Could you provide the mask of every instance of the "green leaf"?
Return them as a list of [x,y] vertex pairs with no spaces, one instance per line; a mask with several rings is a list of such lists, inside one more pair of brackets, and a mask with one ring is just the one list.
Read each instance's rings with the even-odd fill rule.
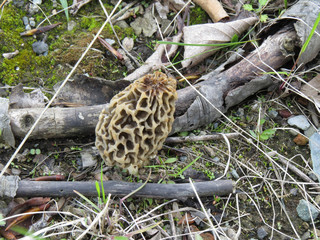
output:
[[68,7],[68,5],[67,0],[60,0],[60,2],[64,10],[66,16],[67,22],[69,22]]
[[114,239],[117,240],[128,240],[128,238],[123,236],[115,236]]
[[35,155],[36,151],[35,149],[30,149],[30,153],[31,155]]
[[315,22],[309,35],[305,43],[304,43],[302,48],[301,49],[299,56],[305,51],[315,31],[319,23],[320,19],[320,11],[318,15],[318,16]]
[[243,7],[243,9],[249,11],[253,11],[253,8],[251,4],[244,4]]
[[263,125],[264,124],[266,120],[265,119],[261,119],[260,121],[260,125]]
[[268,17],[268,15],[264,14],[263,13],[260,17],[260,21],[263,23],[267,21]]
[[199,234],[195,234],[195,240],[203,240],[203,239]]
[[267,140],[272,137],[273,137],[276,131],[275,129],[267,129],[263,131],[259,137],[260,140]]
[[251,135],[252,136],[255,138],[257,138],[257,137],[256,133],[252,130],[249,130],[249,132]]
[[177,158],[168,158],[165,162],[165,164],[172,163],[176,162],[177,160]]
[[182,132],[179,132],[179,136],[184,137],[188,136],[189,133],[186,131]]
[[35,155],[36,153],[37,155],[41,154],[41,150],[40,149],[36,149],[35,151]]
[[259,0],[259,4],[261,7],[266,5],[268,1],[269,0]]
[[234,36],[233,34],[233,38],[232,36],[231,42],[238,42],[239,40],[239,38],[237,34],[235,34]]
[[96,190],[98,194],[98,195],[99,200],[101,196],[100,187],[99,183],[96,181],[95,180],[95,184]]

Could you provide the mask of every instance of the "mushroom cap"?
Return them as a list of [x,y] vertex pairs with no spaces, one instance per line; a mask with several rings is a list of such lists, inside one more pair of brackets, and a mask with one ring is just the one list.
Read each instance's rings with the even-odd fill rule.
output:
[[112,98],[108,108],[101,111],[96,129],[96,145],[104,161],[110,166],[116,165],[124,169],[128,169],[129,173],[137,175],[138,169],[148,164],[150,160],[156,156],[157,152],[161,149],[164,142],[171,130],[174,119],[175,103],[177,97],[175,80],[167,77],[164,73],[157,72],[146,75],[131,84]]

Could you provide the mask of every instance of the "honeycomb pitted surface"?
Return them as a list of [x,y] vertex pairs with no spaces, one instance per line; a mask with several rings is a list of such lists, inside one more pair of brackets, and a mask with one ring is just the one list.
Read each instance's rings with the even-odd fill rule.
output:
[[160,72],[156,72],[153,74],[149,74],[137,80],[112,98],[108,110],[104,109],[100,114],[98,123],[96,127],[96,146],[105,162],[110,166],[116,165],[127,170],[132,174],[137,174],[139,168],[148,164],[150,159],[156,156],[158,150],[162,148],[163,143],[171,130],[174,119],[173,115],[175,110],[175,102],[177,98],[176,87],[176,81]]

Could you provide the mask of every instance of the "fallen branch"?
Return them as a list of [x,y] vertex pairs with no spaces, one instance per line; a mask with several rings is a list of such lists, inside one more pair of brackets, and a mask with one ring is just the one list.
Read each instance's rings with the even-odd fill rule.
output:
[[[263,71],[269,72],[279,68],[291,59],[284,52],[286,48],[294,48],[290,43],[294,44],[297,36],[295,30],[291,27],[287,27],[266,39],[261,46],[241,61],[225,71],[219,74],[209,74],[203,77],[204,81],[199,83],[194,86],[207,100],[202,97],[191,87],[187,87],[178,91],[178,98],[176,105],[175,119],[171,133],[193,130],[201,126],[207,125],[217,119],[231,107],[239,103],[249,96],[264,88],[270,86],[273,82],[268,75],[262,75]],[[100,112],[105,105],[98,105],[76,108],[52,108],[47,111],[44,118],[40,121],[35,131],[32,133],[31,138],[39,139],[44,138],[58,138],[70,136],[78,136],[93,135],[95,127],[98,121],[98,116]],[[9,112],[13,134],[17,137],[24,137],[34,121],[41,114],[42,109],[11,109]],[[214,108],[210,103],[214,104]]]
[[216,140],[220,140],[224,139],[224,136],[230,139],[236,138],[241,135],[238,133],[227,133],[225,134],[215,134],[209,135],[195,136],[189,137],[191,136],[181,137],[169,137],[164,141],[167,143],[181,143],[188,142],[205,141]]
[[[95,182],[56,182],[48,181],[44,182],[28,181],[21,180],[23,181],[18,182],[18,188],[16,192],[16,197],[33,197],[37,196],[56,197],[61,197],[78,196],[73,192],[75,190],[86,196],[97,196],[97,192]],[[157,198],[170,199],[184,199],[196,196],[189,183],[177,184],[163,184],[147,183],[144,187],[134,194],[135,197]],[[217,181],[195,182],[194,185],[199,196],[211,196],[215,195],[222,196],[226,196],[234,191],[233,180],[219,180]],[[126,196],[138,188],[141,187],[142,183],[134,183],[114,181],[107,181],[102,183],[106,194],[110,193],[110,194],[118,196]]]

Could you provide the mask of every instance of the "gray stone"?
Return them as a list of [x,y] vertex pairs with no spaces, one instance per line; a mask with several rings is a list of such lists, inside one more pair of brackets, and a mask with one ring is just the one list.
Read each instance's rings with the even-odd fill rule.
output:
[[295,128],[291,128],[290,130],[289,128],[289,133],[293,136],[297,136],[300,132],[300,130]]
[[298,192],[298,189],[297,188],[294,188],[290,189],[290,194],[294,196],[296,196]]
[[96,165],[97,161],[93,156],[91,152],[89,151],[83,151],[79,154],[81,154],[82,166],[84,168],[86,168],[91,167]]
[[317,130],[314,126],[310,126],[307,130],[304,131],[304,135],[309,138],[316,132],[317,132]]
[[[304,221],[311,221],[311,217],[314,221],[316,219],[319,214],[319,210],[312,204],[303,199],[301,199],[296,209],[299,217]],[[309,209],[310,208],[311,215],[310,216]]]
[[269,117],[272,119],[276,118],[278,116],[278,112],[274,110],[269,110],[268,113]]
[[33,0],[33,2],[32,0],[33,4],[41,5],[42,4],[42,0]]
[[119,21],[115,24],[118,26],[123,29],[131,27],[125,22],[127,21],[122,20],[120,21]]
[[35,27],[36,24],[34,18],[32,17],[29,19],[30,23],[29,23],[31,27]]
[[115,40],[107,38],[103,40],[107,41],[106,42],[112,46],[114,43],[115,45]]
[[29,21],[28,17],[24,16],[22,19],[23,22],[25,26],[29,23]]
[[27,31],[31,30],[31,27],[28,23],[25,28],[26,32]]
[[52,7],[55,8],[57,7],[57,1],[56,0],[52,0]]
[[320,180],[320,133],[318,132],[312,135],[309,140],[309,146],[311,153],[311,157],[313,165],[313,169],[314,173],[317,175],[319,182]]
[[307,174],[313,181],[317,182],[318,181],[318,177],[317,176],[313,171],[309,171]]
[[239,179],[239,176],[236,170],[234,169],[231,170],[231,174],[235,179]]
[[268,233],[265,228],[266,227],[259,227],[257,231],[258,240],[259,239],[264,239],[268,234]]
[[310,126],[310,124],[307,118],[303,115],[297,115],[299,116],[294,116],[289,118],[288,120],[288,124],[291,126],[294,126],[298,128],[303,130],[307,130]]
[[307,240],[311,238],[311,235],[309,231],[306,232],[301,236],[301,240]]
[[44,43],[46,42],[40,41],[36,41],[38,42],[34,42],[32,45],[33,50],[36,54],[41,55],[45,55],[48,51],[48,44]]
[[70,31],[72,31],[76,25],[76,22],[72,20],[68,22],[67,30]]
[[25,5],[25,1],[23,0],[13,0],[13,4],[17,7],[24,7]]

